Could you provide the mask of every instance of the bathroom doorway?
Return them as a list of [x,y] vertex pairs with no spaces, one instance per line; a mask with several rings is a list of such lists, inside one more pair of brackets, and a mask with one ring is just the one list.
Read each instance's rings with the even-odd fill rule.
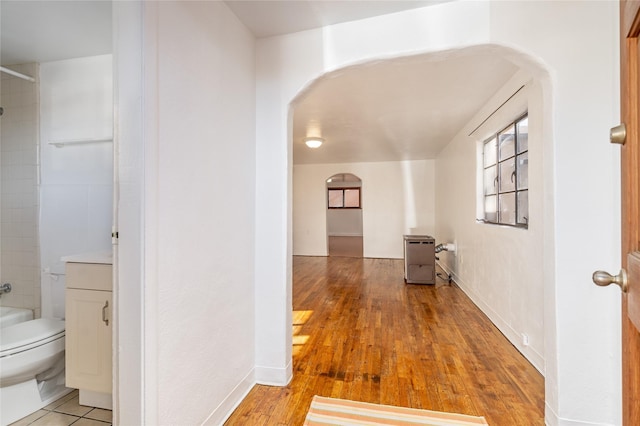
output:
[[332,176],[326,180],[327,196],[327,244],[329,256],[352,257],[363,257],[362,180],[358,177],[349,173],[340,173]]

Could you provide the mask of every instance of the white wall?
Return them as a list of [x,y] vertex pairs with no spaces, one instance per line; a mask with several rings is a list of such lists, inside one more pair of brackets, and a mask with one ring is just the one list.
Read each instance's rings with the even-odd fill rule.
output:
[[97,56],[44,63],[40,64],[40,177],[41,181],[40,246],[42,273],[43,316],[64,317],[64,275],[49,274],[64,274],[64,263],[60,261],[61,256],[89,252],[111,250],[111,238],[113,191],[113,146],[111,142],[74,144],[61,147],[50,145],[51,141],[80,140],[111,138],[113,133],[112,55]]
[[147,399],[156,400],[157,389],[155,376],[156,364],[153,359],[145,358],[145,348],[154,329],[152,323],[145,321],[154,306],[146,303],[146,275],[144,210],[147,199],[144,186],[145,169],[144,154],[148,144],[144,143],[145,135],[154,135],[151,131],[145,132],[149,126],[145,121],[153,110],[142,112],[147,101],[143,96],[145,86],[155,87],[155,80],[144,76],[143,65],[147,60],[143,55],[143,29],[144,4],[140,2],[114,2],[112,6],[113,15],[114,107],[115,112],[114,141],[115,164],[117,172],[115,223],[120,235],[119,244],[113,246],[114,264],[114,287],[113,382],[113,424],[144,424],[147,410]]
[[326,209],[327,236],[353,236],[362,237],[362,210],[354,208],[342,209],[335,208],[333,209]]
[[[457,242],[457,252],[440,252],[440,264],[453,275],[456,282],[489,317],[520,351],[544,374],[544,293],[543,262],[544,240],[543,188],[544,178],[543,158],[552,156],[544,151],[542,123],[544,119],[541,84],[531,81],[530,75],[520,71],[494,96],[440,153],[436,162],[436,194],[435,203],[437,210],[436,237],[442,241]],[[478,175],[478,145],[527,111],[529,115],[529,227],[524,229],[486,224],[476,222],[478,201],[477,192],[478,183],[482,181],[482,174]],[[497,112],[470,136],[469,135],[486,116],[498,108]],[[505,105],[499,106],[525,83],[525,87]],[[523,345],[523,334],[529,337],[529,345]]]
[[[547,69],[550,76],[549,90],[543,93],[544,109],[544,152],[550,153],[544,164],[544,211],[542,269],[544,283],[546,403],[548,424],[617,424],[620,420],[620,377],[619,294],[613,289],[597,289],[590,281],[591,272],[599,267],[616,271],[619,266],[619,215],[618,150],[607,143],[606,131],[618,121],[618,5],[613,2],[455,2],[258,41],[257,173],[259,196],[257,206],[257,269],[261,294],[272,296],[258,301],[256,315],[266,338],[258,341],[257,353],[269,354],[263,358],[276,366],[285,365],[290,356],[287,321],[282,311],[290,308],[291,286],[290,277],[289,220],[291,164],[289,104],[313,80],[324,73],[356,62],[475,45],[494,44],[495,52],[533,70]],[[611,202],[593,205],[592,200],[601,198]],[[598,235],[598,244],[593,245],[593,235]]]
[[[291,124],[289,119],[292,114],[288,109],[288,102],[308,80],[310,74],[315,75],[322,67],[322,33],[318,31],[299,32],[296,37],[280,37],[258,40],[256,44],[256,208],[255,212],[256,228],[255,262],[256,291],[256,378],[259,382],[283,385],[289,382],[292,376],[292,337],[291,333],[292,297],[291,289],[292,281],[291,265],[292,247],[292,174]],[[302,61],[292,52],[308,52]]]
[[[620,424],[620,293],[615,289],[600,289],[591,282],[591,275],[595,269],[620,270],[620,239],[619,148],[608,142],[608,129],[619,122],[619,79],[618,2],[554,2],[550,4],[496,2],[492,8],[491,22],[500,23],[492,26],[492,40],[524,47],[532,56],[545,62],[551,71],[552,99],[545,99],[545,105],[552,105],[551,123],[545,123],[544,151],[553,153],[551,162],[544,165],[546,174],[554,174],[552,184],[545,182],[545,201],[553,194],[554,209],[552,213],[544,212],[554,220],[554,229],[545,228],[545,233],[552,234],[554,254],[545,247],[545,344],[547,376],[546,389],[547,419],[561,425],[576,422],[603,424]],[[544,37],[535,36],[532,29],[541,27],[563,29],[545,33]],[[593,203],[597,199],[608,200],[603,203]],[[596,245],[593,239],[594,234],[599,236]],[[550,338],[556,330],[556,339]]]
[[[143,400],[138,412],[121,397],[120,424],[220,424],[254,383],[255,347],[254,317],[255,153],[255,74],[253,37],[222,2],[147,2],[135,6],[115,5],[116,23],[127,30],[117,34],[119,83],[141,96],[142,128],[130,124],[120,129],[121,165],[123,207],[119,214],[120,227],[134,232],[120,235],[119,258],[129,251],[140,256],[142,271],[129,264],[120,273],[119,291],[127,284],[138,286],[143,295],[143,319],[128,311],[121,312],[122,328],[128,318],[142,328],[143,355],[120,352],[120,370],[135,371],[135,366],[144,367]],[[136,114],[136,98],[118,89],[119,104]],[[142,31],[135,33],[135,19],[141,19]],[[143,84],[137,86],[124,81],[128,76]],[[127,386],[126,377],[120,376],[120,390]],[[137,194],[143,198],[139,207],[132,198]],[[143,74],[135,65],[140,59],[142,54]],[[133,336],[124,332],[120,335],[128,340]],[[135,386],[143,379],[137,375]]]
[[0,217],[0,284],[7,283],[12,284],[12,292],[3,294],[0,300],[0,305],[32,309],[37,318],[41,313],[41,292],[39,267],[38,214],[39,207],[38,176],[38,121],[39,117],[38,64],[11,65],[11,69],[36,78],[36,82],[27,81],[1,72],[0,105],[5,109],[1,118],[0,153],[1,162]]
[[[184,117],[167,112],[169,94],[201,105],[209,100],[214,120],[223,101],[238,107],[238,95],[255,80],[247,76],[241,89],[230,84],[216,103],[201,90],[189,97],[186,92],[156,90],[165,85],[185,85],[189,89],[205,80],[211,88],[226,71],[253,72],[252,65],[235,62],[251,48],[250,38],[222,3],[167,5],[178,25],[173,26],[166,15],[153,12],[164,6],[153,3],[114,6],[117,14],[128,8],[123,17],[135,21],[126,29],[132,43],[119,43],[121,64],[146,88],[138,111],[131,101],[132,112],[143,114],[143,148],[135,124],[122,135],[132,156],[123,158],[130,195],[141,194],[142,205],[121,216],[121,226],[132,231],[128,237],[121,235],[121,249],[142,257],[139,271],[131,263],[122,278],[145,294],[142,303],[122,313],[136,320],[135,308],[144,309],[144,323],[127,324],[142,329],[145,348],[131,355],[121,352],[120,363],[145,369],[144,379],[136,376],[132,381],[145,383],[141,415],[148,424],[179,419],[182,424],[202,417],[204,407],[213,407],[238,379],[236,366],[250,364],[251,349],[239,350],[238,340],[255,331],[255,377],[284,384],[291,376],[291,331],[292,176],[290,103],[309,82],[329,71],[359,61],[489,43],[505,44],[530,55],[530,63],[541,62],[551,75],[550,91],[543,93],[545,109],[545,144],[553,154],[545,166],[544,198],[545,206],[543,273],[545,284],[545,343],[547,424],[620,424],[619,295],[614,289],[596,289],[589,281],[590,272],[597,268],[616,270],[619,266],[619,196],[617,150],[607,144],[606,130],[618,121],[617,2],[568,2],[455,2],[258,41],[256,55],[256,109],[233,116],[243,123],[228,122],[220,128],[237,130],[240,142],[227,152],[202,143],[197,147],[226,159],[252,144],[243,132],[255,129],[255,224],[255,270],[244,261],[240,273],[249,271],[255,280],[255,315],[250,324],[228,312],[230,286],[212,296],[201,280],[191,280],[191,288],[214,308],[208,323],[225,325],[222,331],[201,326],[189,331],[202,304],[187,304],[184,294],[174,291],[178,267],[200,279],[202,265],[190,270],[196,260],[207,264],[220,248],[210,241],[205,242],[206,257],[164,226],[179,223],[193,240],[213,234],[209,223],[195,233],[191,219],[203,219],[188,210],[194,205],[193,186],[187,186],[186,177],[198,170],[206,155],[194,155],[192,148],[178,152],[163,135],[169,135],[158,124],[181,127],[182,134],[199,141],[210,124]],[[220,46],[236,47],[225,63],[212,67],[210,54]],[[194,53],[191,79],[182,78],[184,70],[171,67]],[[174,8],[192,11],[204,23],[184,26],[185,16]],[[215,379],[219,390],[199,387],[199,393],[177,391]],[[230,363],[210,346],[221,342],[235,359]],[[179,39],[181,49],[166,49],[164,36]],[[199,8],[213,8],[224,21],[218,24]],[[169,378],[176,358],[189,367]],[[202,356],[178,351],[178,347],[200,346]],[[230,227],[245,232],[244,220],[234,217]],[[527,58],[506,49],[496,50],[525,63]],[[250,309],[246,291],[238,310]],[[177,154],[176,167],[160,160]],[[207,49],[184,49],[207,40]],[[143,64],[144,74],[139,71],[125,65]],[[235,258],[224,263],[232,268],[240,266]],[[186,210],[189,220],[179,221],[177,216]],[[609,199],[609,203],[588,204],[594,199]],[[141,87],[131,84],[137,96],[142,95]],[[230,165],[222,164],[219,172],[229,172]],[[198,192],[203,194],[205,185],[197,181]],[[253,170],[253,165],[242,163],[242,170]],[[169,204],[170,197],[176,196],[181,203]],[[592,235],[598,235],[598,244],[593,246]],[[120,418],[121,424],[139,423]],[[178,194],[178,184],[188,189]],[[174,262],[161,269],[161,262]],[[200,397],[211,391],[206,402]],[[144,361],[136,364],[142,351]]]
[[346,172],[357,175],[362,181],[361,199],[362,205],[363,237],[363,253],[365,257],[384,258],[403,258],[403,234],[412,233],[430,234],[434,232],[435,216],[435,207],[433,203],[435,193],[434,182],[435,162],[431,160],[412,161],[302,165],[293,166],[293,254],[299,255],[327,256],[326,180],[334,174]]

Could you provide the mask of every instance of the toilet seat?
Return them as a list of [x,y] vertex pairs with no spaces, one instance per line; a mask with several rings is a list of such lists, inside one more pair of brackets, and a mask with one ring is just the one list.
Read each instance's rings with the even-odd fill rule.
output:
[[28,350],[45,344],[65,336],[65,324],[64,320],[40,318],[16,324],[2,329],[2,337],[0,347],[0,358]]

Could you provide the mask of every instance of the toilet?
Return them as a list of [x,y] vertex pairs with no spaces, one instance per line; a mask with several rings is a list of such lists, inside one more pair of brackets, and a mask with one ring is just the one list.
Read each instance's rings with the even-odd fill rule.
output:
[[72,390],[65,387],[64,366],[65,334],[65,320],[41,318],[22,322],[3,328],[0,338],[0,404],[2,408],[0,416],[0,425],[4,426],[32,413],[45,406]]

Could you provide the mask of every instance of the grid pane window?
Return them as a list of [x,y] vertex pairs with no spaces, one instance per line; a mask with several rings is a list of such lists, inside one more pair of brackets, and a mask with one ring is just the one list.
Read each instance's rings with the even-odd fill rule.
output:
[[512,123],[483,143],[483,176],[484,222],[523,227],[528,227],[528,117],[525,115]]
[[512,157],[500,163],[499,168],[499,192],[501,193],[513,191],[515,190],[515,161],[513,157]]
[[349,208],[360,208],[360,193],[359,189],[344,189],[344,207]]
[[498,135],[499,145],[499,160],[502,161],[513,156],[515,153],[515,125],[511,125],[504,130]]
[[360,208],[361,199],[360,196],[360,188],[343,188],[335,189],[331,188],[333,189],[328,189],[328,208]]
[[484,147],[484,167],[486,168],[492,165],[496,164],[497,159],[496,152],[496,138],[493,138],[485,142]]
[[517,129],[517,133],[518,147],[517,152],[519,154],[528,150],[528,118],[526,117],[519,121],[518,121],[516,125]]
[[497,222],[497,198],[496,194],[491,196],[484,197],[484,212],[486,220],[490,222]]
[[517,156],[517,176],[518,190],[528,189],[528,152],[525,152]]
[[344,206],[343,201],[343,190],[339,190],[329,189],[329,192],[328,197],[329,201],[328,204],[329,208],[341,208]]
[[515,192],[510,192],[508,193],[503,193],[499,195],[500,215],[499,213],[500,222],[504,224],[515,225],[516,223],[516,199]]
[[497,168],[494,164],[494,166],[489,167],[484,170],[484,195],[491,195],[497,193]]
[[528,224],[528,191],[525,190],[518,193],[518,204],[517,208],[518,212],[517,223],[522,224]]

